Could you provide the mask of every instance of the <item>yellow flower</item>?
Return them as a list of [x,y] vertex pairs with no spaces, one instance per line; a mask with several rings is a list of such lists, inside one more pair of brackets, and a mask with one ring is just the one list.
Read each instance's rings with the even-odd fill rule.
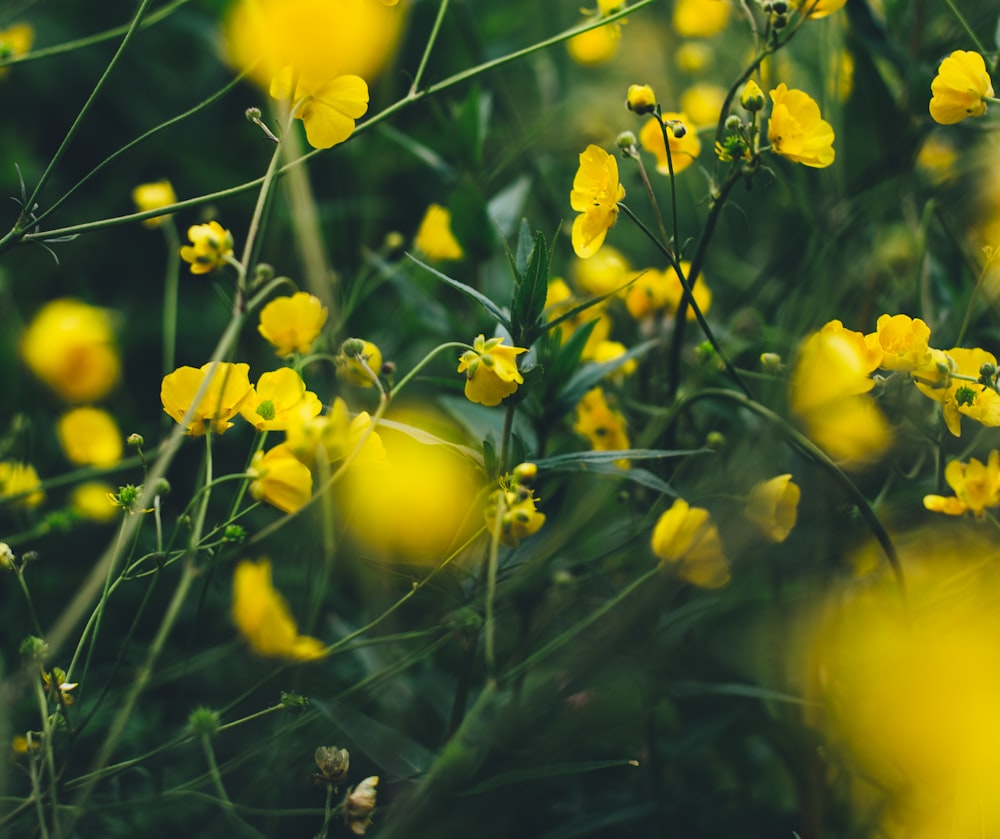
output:
[[[272,98],[290,100],[295,107],[295,117],[303,122],[309,144],[318,149],[327,149],[348,139],[354,130],[356,120],[367,112],[369,100],[369,89],[364,79],[356,75],[346,74],[322,81],[316,81],[304,76],[295,79],[295,68],[289,65],[274,78],[269,91]],[[294,91],[292,85],[294,78],[295,82]]]
[[[675,126],[668,125],[666,130],[670,151],[670,160],[668,165],[667,148],[664,144],[663,135],[659,120],[655,118],[648,121],[640,131],[639,140],[641,147],[654,155],[657,161],[656,170],[662,174],[669,174],[671,163],[675,175],[681,173],[693,163],[701,152],[701,142],[693,128],[693,123],[686,113],[662,113],[663,122],[678,121],[684,126],[683,130]],[[716,2],[716,0],[706,0],[706,2]]]
[[225,27],[227,53],[231,62],[247,73],[264,90],[284,68],[291,65],[297,77],[323,82],[345,75],[354,75],[370,81],[376,78],[393,54],[405,22],[402,6],[392,8],[385,2],[359,2],[355,0],[240,0],[232,5]]
[[18,506],[29,508],[35,508],[44,501],[45,497],[38,474],[32,465],[13,461],[1,461],[0,466],[0,502],[4,501],[11,496],[21,496],[12,503]]
[[[522,540],[538,532],[546,520],[546,516],[536,510],[533,490],[520,486],[515,488],[503,488],[495,490],[490,496],[484,511],[484,520],[487,528],[498,540],[502,544],[508,547],[517,547]],[[504,510],[497,513],[502,501]]]
[[602,296],[613,292],[624,286],[631,271],[628,261],[620,251],[609,244],[605,244],[589,258],[576,260],[573,266],[573,277],[577,286],[586,293],[595,296]]
[[123,449],[123,437],[115,420],[108,412],[97,408],[83,407],[71,410],[62,416],[57,423],[57,431],[59,439],[68,459],[74,464],[104,467],[115,465],[121,458]]
[[696,586],[712,589],[721,587],[730,581],[729,565],[722,549],[722,545],[717,526],[712,522],[708,511],[702,508],[691,508],[684,499],[677,498],[669,510],[662,514],[655,525],[651,540],[653,552],[660,560],[661,567],[671,567],[680,578]]
[[[159,209],[177,203],[177,198],[171,183],[167,180],[163,180],[154,182],[138,185],[132,192],[132,198],[139,212],[144,212]],[[156,216],[142,220],[142,224],[150,228],[158,227],[162,222],[163,218],[169,217],[168,213],[164,216]]]
[[526,351],[526,348],[508,347],[502,346],[503,337],[497,337],[486,340],[483,335],[478,335],[474,342],[473,349],[467,351],[460,356],[457,372],[466,374],[465,395],[472,402],[488,406],[498,405],[504,398],[512,394],[523,381],[523,377],[518,369],[516,356]]
[[[610,317],[605,313],[606,303],[597,303],[562,322],[555,329],[563,343],[580,327],[595,321],[581,355],[584,358],[591,357],[601,343],[608,338],[612,326]],[[567,283],[561,278],[556,277],[549,280],[544,312],[547,320],[552,321],[584,301],[575,299]]]
[[[621,342],[606,340],[602,340],[587,359],[597,363],[602,363],[616,360],[627,352],[627,347]],[[626,377],[634,373],[637,368],[637,362],[635,358],[631,358],[619,367],[607,377],[616,382],[620,382]]]
[[[352,418],[344,400],[337,396],[328,414],[319,416],[300,411],[286,429],[286,441],[292,453],[305,464],[311,466],[321,459],[332,464],[354,453],[353,465],[374,465],[385,462],[386,454],[378,433],[371,429],[372,420],[368,412],[361,412]],[[361,449],[354,455],[359,445]]]
[[312,475],[308,467],[295,457],[288,443],[282,443],[265,453],[259,451],[254,454],[248,473],[251,494],[257,501],[262,500],[287,513],[295,512],[306,504],[312,496]]
[[[341,352],[337,359],[337,377],[359,387],[374,387],[375,383],[371,375],[378,376],[383,365],[383,357],[380,349],[374,343],[360,339],[348,339],[342,346]],[[352,347],[350,342],[355,342],[356,346]],[[348,350],[353,351],[349,356]]]
[[820,19],[834,13],[840,9],[845,5],[847,0],[799,0],[798,5],[800,12],[806,15],[811,20]]
[[[29,52],[34,38],[34,29],[29,24],[19,23],[11,26],[4,30],[0,30],[0,58],[7,59],[21,57]],[[9,72],[9,68],[0,68],[0,78],[2,78]]]
[[421,222],[414,240],[414,246],[431,260],[457,260],[463,258],[464,252],[460,244],[453,234],[451,228],[451,215],[448,209],[437,204],[431,204],[427,209]]
[[674,6],[673,25],[675,32],[682,37],[711,37],[722,31],[728,23],[730,8],[727,0],[677,0]]
[[866,337],[867,340],[876,342],[883,352],[881,367],[898,372],[908,372],[926,366],[931,356],[929,345],[930,329],[923,320],[912,318],[904,314],[894,315],[882,314],[876,323],[876,332]]
[[769,93],[773,104],[768,126],[768,139],[774,152],[790,160],[815,168],[826,168],[834,162],[835,154],[833,147],[835,135],[831,125],[822,119],[819,107],[811,97],[801,90],[790,89],[783,83]]
[[[602,388],[596,387],[587,392],[577,406],[574,431],[588,439],[593,451],[617,451],[626,450],[631,447],[624,416],[619,412],[608,405]],[[629,463],[625,458],[615,462],[621,468],[629,468]]]
[[116,520],[119,514],[117,505],[109,499],[109,495],[113,495],[114,491],[111,485],[97,481],[90,481],[77,485],[72,491],[70,497],[70,508],[72,512],[84,519],[100,523],[107,523]]
[[[924,383],[923,377],[915,377],[914,381],[918,389],[926,396],[942,403],[943,418],[950,432],[958,438],[961,434],[961,416],[965,415],[989,427],[1000,426],[1000,396],[993,390],[975,381],[968,381],[944,376],[938,387]],[[985,364],[997,365],[997,360],[993,354],[979,348],[954,348],[943,352],[951,372],[974,379],[979,377],[981,367]]]
[[270,560],[262,559],[257,562],[244,560],[237,565],[234,575],[233,616],[239,630],[256,654],[267,657],[276,657],[302,661],[319,659],[326,655],[324,645],[318,639],[299,635],[295,622],[284,599],[273,587]]
[[60,667],[53,667],[51,673],[43,670],[41,675],[44,687],[46,693],[50,694],[55,701],[67,706],[74,704],[74,698],[70,692],[79,686],[79,683],[70,683],[66,681],[66,673]]
[[951,181],[955,176],[959,155],[953,143],[936,131],[926,138],[921,146],[916,159],[916,167],[933,183],[939,185]]
[[283,368],[262,374],[248,398],[239,406],[239,413],[259,431],[284,430],[301,415],[316,416],[322,411],[322,405],[316,394],[306,390],[306,386],[299,373],[290,368]]
[[572,37],[566,43],[567,49],[571,58],[577,63],[584,66],[592,66],[601,64],[611,60],[616,55],[621,39],[620,25],[616,23],[595,28]]
[[641,320],[650,316],[667,305],[673,298],[671,286],[667,278],[666,272],[662,272],[654,268],[647,268],[640,275],[629,287],[625,299],[626,308],[634,319]]
[[796,522],[798,505],[801,493],[800,488],[791,479],[791,474],[784,474],[758,484],[752,489],[746,506],[745,515],[768,541],[779,543],[785,541]]
[[221,434],[233,425],[229,420],[237,414],[245,401],[252,398],[253,388],[248,379],[249,366],[244,363],[209,362],[198,369],[187,366],[181,367],[164,377],[161,386],[161,401],[165,412],[179,424],[191,406],[207,375],[212,378],[189,422],[186,433],[192,436],[203,436],[208,430]]
[[674,62],[679,69],[686,73],[694,75],[704,72],[712,63],[715,53],[711,45],[701,41],[688,41],[677,47],[674,53]]
[[978,52],[956,50],[943,60],[931,85],[932,95],[929,105],[930,116],[938,123],[948,125],[957,123],[968,117],[981,117],[987,112],[987,100],[994,97],[994,89],[983,58]]
[[1000,506],[1000,451],[995,449],[990,452],[986,465],[971,457],[967,464],[953,459],[946,465],[944,476],[946,481],[955,493],[955,497],[944,497],[936,495],[928,495],[924,497],[923,504],[928,510],[953,515],[961,515],[966,512],[971,512],[978,518],[984,518],[986,508]]
[[624,199],[626,192],[620,184],[616,158],[592,143],[579,157],[580,164],[574,180],[570,198],[572,209],[579,213],[572,227],[572,243],[577,257],[589,258],[602,246],[608,230],[615,223],[618,213],[618,202]]
[[646,114],[651,113],[655,110],[656,104],[656,99],[655,94],[651,86],[647,85],[631,84],[628,89],[626,100],[626,107],[637,114]]
[[192,244],[180,247],[180,254],[183,260],[190,263],[192,274],[206,274],[226,264],[228,258],[232,256],[234,242],[231,232],[225,229],[216,221],[189,227],[187,235]]
[[21,339],[20,350],[22,358],[35,374],[59,396],[67,402],[87,402],[100,400],[117,384],[120,372],[120,362],[113,344],[110,315],[107,311],[70,299],[60,299],[46,304],[35,316]]
[[292,295],[275,298],[262,308],[260,314],[258,331],[266,340],[274,346],[279,356],[287,356],[295,352],[302,354],[308,353],[327,320],[328,312],[317,297],[305,292],[298,292]]
[[[666,295],[666,311],[670,314],[675,314],[684,295],[684,288],[676,272],[672,267],[663,272]],[[703,274],[698,279],[693,290],[693,297],[695,303],[703,314],[707,313],[711,307],[712,297],[711,291]],[[684,259],[678,264],[686,279],[690,277],[691,264]],[[693,308],[688,306],[686,313],[686,319],[692,321],[696,319]]]
[[39,736],[36,734],[30,737],[23,735],[17,735],[12,738],[11,747],[12,752],[16,755],[20,755],[27,754],[38,750],[40,746]]
[[[726,95],[725,89],[716,84],[708,83],[698,83],[686,89],[682,95],[680,101],[682,113],[690,117],[690,126],[695,129],[706,126],[713,126],[718,123]],[[690,132],[696,136],[696,132]]]

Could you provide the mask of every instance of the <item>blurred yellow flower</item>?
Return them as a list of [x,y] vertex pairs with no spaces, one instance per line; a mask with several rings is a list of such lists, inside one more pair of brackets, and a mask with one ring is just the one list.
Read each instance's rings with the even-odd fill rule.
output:
[[120,361],[114,346],[109,312],[72,299],[59,299],[44,305],[29,324],[20,342],[21,356],[30,369],[63,400],[75,403],[101,400],[117,383],[120,373]]
[[191,406],[206,377],[212,377],[189,422],[186,433],[192,436],[202,436],[209,430],[220,435],[233,425],[229,420],[239,412],[244,402],[252,398],[253,388],[249,381],[249,365],[242,363],[210,362],[197,369],[188,366],[180,367],[163,378],[161,386],[161,401],[165,412],[179,424]]
[[319,416],[300,411],[286,429],[286,441],[292,453],[307,466],[312,466],[321,460],[331,464],[353,455],[353,466],[371,466],[386,462],[386,455],[379,433],[371,429],[372,419],[368,412],[361,412],[352,418],[346,403],[338,396],[327,414]]
[[[524,487],[498,489],[491,493],[484,511],[484,520],[488,531],[494,535],[500,543],[508,547],[517,547],[521,540],[533,535],[540,530],[547,517],[536,509],[536,500],[531,489]],[[503,511],[498,509],[502,501]]]
[[427,209],[420,224],[413,243],[417,249],[430,259],[435,260],[457,260],[462,258],[464,254],[463,249],[451,230],[451,215],[449,209],[437,204],[431,204]]
[[691,119],[690,127],[695,129],[707,126],[713,126],[718,123],[726,95],[726,90],[718,85],[706,82],[702,82],[691,86],[682,93],[680,101],[681,111]]
[[[337,359],[337,376],[342,380],[360,387],[375,387],[375,382],[371,375],[378,376],[383,366],[383,356],[378,346],[371,342],[360,339],[348,339],[342,346],[341,352]],[[350,355],[346,354],[351,342],[357,342],[357,350]]]
[[987,100],[994,98],[994,89],[983,58],[978,52],[956,50],[943,60],[931,85],[932,95],[929,105],[930,114],[937,123],[948,125],[957,123],[968,117],[981,117],[987,112]]
[[[8,59],[21,57],[29,52],[34,39],[34,28],[28,24],[19,23],[0,31],[0,58]],[[4,77],[9,71],[9,67],[0,68],[0,78]]]
[[576,286],[589,295],[598,296],[609,294],[621,288],[627,282],[631,267],[626,258],[619,250],[608,244],[604,244],[589,258],[575,260],[573,267],[573,276]]
[[572,243],[577,257],[588,258],[594,255],[604,242],[607,232],[617,219],[619,202],[625,198],[625,189],[619,183],[618,167],[615,157],[592,143],[579,157],[579,167],[574,179],[570,200],[572,209],[579,213],[572,226]]
[[768,139],[774,152],[790,160],[815,168],[829,167],[835,160],[834,140],[835,134],[829,123],[823,120],[817,103],[807,94],[801,90],[789,89],[786,84],[782,83],[769,93],[773,104],[768,126]]
[[669,509],[660,516],[654,528],[651,541],[654,554],[659,558],[661,567],[670,568],[683,580],[699,587],[712,589],[724,586],[730,579],[729,564],[724,554],[717,526],[712,521],[707,510],[700,508],[693,508],[683,499],[677,498]]
[[959,156],[954,144],[940,133],[936,132],[929,135],[921,146],[916,159],[916,167],[934,184],[942,184],[954,179]]
[[929,345],[930,329],[923,320],[903,314],[893,315],[883,314],[877,319],[876,332],[866,336],[866,340],[876,342],[882,351],[881,367],[888,370],[907,372],[924,367],[930,359],[931,354]]
[[608,24],[579,34],[569,39],[566,44],[570,57],[577,63],[584,66],[592,66],[608,62],[616,55],[621,39],[620,25],[616,24]]
[[276,298],[263,307],[260,313],[258,331],[266,340],[274,346],[279,356],[287,356],[296,352],[304,354],[309,352],[327,320],[328,312],[318,297],[304,292],[296,292],[295,294]]
[[258,501],[262,500],[287,513],[295,512],[306,504],[312,496],[312,475],[308,467],[295,457],[287,443],[281,443],[265,453],[259,451],[254,454],[247,474],[251,482],[249,488],[252,496]]
[[728,0],[676,0],[673,13],[673,27],[678,36],[702,38],[712,37],[722,31],[728,23],[730,8]]
[[[132,194],[133,201],[138,211],[143,212],[154,210],[169,206],[177,202],[177,198],[171,183],[167,179],[155,182],[142,184],[134,188]],[[157,216],[145,219],[141,222],[145,226],[153,228],[160,226],[162,220],[171,214]]]
[[119,507],[109,499],[109,495],[114,495],[114,488],[109,484],[98,481],[90,481],[76,485],[70,495],[69,505],[72,512],[81,517],[90,521],[101,523],[106,523],[116,520],[119,516]]
[[215,220],[206,223],[189,227],[187,234],[191,244],[182,246],[180,250],[181,258],[191,265],[190,271],[194,274],[207,274],[225,265],[228,259],[232,256],[234,243],[232,233],[224,228]]
[[674,62],[679,69],[686,73],[694,75],[704,72],[712,63],[715,53],[711,45],[703,41],[689,41],[678,46],[674,53]]
[[352,0],[241,0],[233,4],[225,26],[227,54],[233,64],[243,70],[262,88],[267,89],[273,80],[285,67],[292,66],[297,77],[311,80],[311,84],[322,84],[344,75],[358,76],[370,82],[381,72],[393,55],[405,20],[402,5],[391,9],[390,4]]
[[[610,317],[605,313],[606,303],[601,302],[589,307],[560,323],[555,329],[563,343],[580,327],[595,321],[581,355],[585,358],[592,357],[600,343],[608,338],[612,325]],[[544,312],[547,320],[552,321],[584,302],[575,298],[567,283],[561,278],[556,277],[549,280]]]
[[239,413],[259,431],[284,430],[301,415],[316,416],[322,411],[322,405],[316,394],[306,390],[306,386],[299,373],[290,368],[281,368],[275,371],[262,374],[247,399],[240,404]]
[[943,352],[951,372],[972,379],[972,381],[944,376],[938,386],[925,383],[921,376],[914,379],[917,388],[927,397],[942,403],[943,418],[949,431],[956,437],[961,436],[961,416],[965,415],[989,427],[1000,425],[1000,396],[995,391],[976,381],[984,364],[996,365],[997,361],[993,354],[980,348],[953,348]]
[[[603,340],[598,344],[593,353],[587,359],[596,363],[603,363],[616,360],[627,353],[627,348],[622,342]],[[626,377],[634,373],[637,368],[637,362],[635,358],[631,358],[620,366],[607,377],[616,382],[621,382]]]
[[[654,118],[645,123],[639,133],[639,140],[641,147],[656,157],[656,170],[662,174],[669,174],[671,163],[675,175],[681,173],[693,163],[701,152],[701,142],[693,128],[693,123],[688,115],[682,112],[669,112],[661,114],[664,122],[677,121],[683,125],[683,130],[675,126],[668,125],[666,130],[670,151],[670,159],[668,164],[667,149],[664,143],[662,130],[658,119]],[[713,3],[717,0],[704,0]]]
[[527,351],[525,348],[509,347],[502,346],[503,337],[497,337],[486,340],[482,334],[474,340],[473,348],[463,353],[459,359],[457,372],[466,374],[465,395],[472,402],[488,406],[498,405],[504,398],[512,394],[523,381],[523,377],[518,369],[516,356]]
[[664,308],[672,298],[671,286],[666,277],[666,273],[653,268],[646,268],[629,287],[625,299],[626,308],[631,316],[637,320],[641,320]]
[[[588,391],[577,405],[574,431],[589,440],[593,451],[619,451],[631,448],[626,421],[623,415],[609,406],[602,388],[598,387]],[[620,459],[615,462],[620,468],[627,469],[630,465],[627,459]]]
[[[684,294],[684,288],[674,268],[668,268],[663,274],[666,298],[665,302],[667,314],[676,314]],[[710,310],[712,299],[712,293],[705,278],[702,274],[698,279],[693,290],[693,298],[700,311],[704,314]],[[684,259],[678,264],[686,279],[690,277],[691,264]],[[689,306],[686,313],[686,319],[692,321],[696,319],[693,308]]]
[[303,661],[319,659],[326,655],[325,648],[321,641],[312,637],[299,635],[297,627],[285,601],[272,585],[271,564],[267,558],[255,562],[243,559],[235,569],[233,587],[233,617],[240,632],[256,655]]
[[348,139],[355,129],[355,121],[367,112],[369,100],[369,89],[364,79],[356,75],[345,74],[322,80],[315,80],[305,76],[296,76],[296,69],[289,64],[276,76],[268,90],[272,98],[289,101],[294,108],[295,117],[303,122],[309,144],[316,149],[327,149]]
[[926,495],[923,500],[924,506],[929,510],[950,515],[960,515],[970,511],[978,518],[984,518],[986,508],[1000,506],[1000,451],[994,449],[989,454],[986,465],[973,457],[966,463],[956,460],[949,461],[945,469],[944,476],[946,481],[955,493],[955,496],[947,497],[936,495]]
[[801,13],[811,20],[821,19],[839,10],[845,5],[847,0],[798,0],[798,7]]
[[801,494],[799,486],[793,482],[791,474],[783,474],[769,480],[759,483],[752,489],[747,502],[745,513],[748,520],[752,522],[764,538],[775,543],[784,542],[795,525],[797,518],[797,509]]
[[115,420],[106,410],[90,407],[82,407],[71,410],[63,415],[57,423],[57,433],[63,449],[68,459],[74,464],[107,467],[116,464],[121,458],[123,450],[123,436]]
[[41,482],[35,468],[29,464],[13,461],[1,461],[0,466],[0,502],[4,502],[8,498],[12,496],[21,496],[12,503],[19,507],[34,508],[41,504],[45,499],[45,493],[41,486]]

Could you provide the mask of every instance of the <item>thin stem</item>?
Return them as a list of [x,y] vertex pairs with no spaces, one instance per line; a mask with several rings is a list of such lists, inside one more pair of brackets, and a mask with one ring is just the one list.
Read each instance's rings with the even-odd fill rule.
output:
[[34,631],[37,637],[43,638],[44,636],[30,593],[27,582],[24,578],[23,568],[17,568],[14,573],[17,578],[25,599]]
[[29,217],[40,193],[77,133],[82,123],[135,34],[152,0],[140,0],[139,7],[121,43],[68,130],[61,143],[45,169],[22,210],[22,217]]
[[418,91],[427,64],[441,27],[449,4],[449,0],[441,0],[433,26],[408,94],[408,96],[414,96]]
[[955,4],[953,0],[945,0],[946,4],[952,12],[962,27],[970,37],[978,52],[985,53],[986,49],[980,41],[976,34]]
[[162,321],[163,326],[162,367],[165,376],[174,370],[175,366],[176,339],[177,329],[179,276],[181,260],[179,254],[180,242],[176,226],[172,217],[165,217],[159,225],[163,231],[167,252],[167,266],[165,274],[163,312]]
[[[678,219],[676,189],[676,182],[669,139],[667,133],[667,126],[662,117],[660,107],[657,105],[655,117],[660,128],[665,148],[667,162],[671,201],[672,229],[672,237],[671,242],[675,251],[680,252],[680,243],[678,229]],[[674,132],[673,126],[670,133]]]
[[[665,224],[659,206],[658,202],[647,172],[641,157],[634,146],[631,146],[625,151],[636,164],[654,214],[662,241],[668,250],[672,250],[670,237],[667,233]],[[672,257],[669,261],[672,265],[674,261]]]

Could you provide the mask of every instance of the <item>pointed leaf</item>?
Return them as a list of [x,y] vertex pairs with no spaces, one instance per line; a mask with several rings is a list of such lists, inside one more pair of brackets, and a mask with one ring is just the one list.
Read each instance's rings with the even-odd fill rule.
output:
[[488,297],[472,287],[450,277],[423,262],[407,251],[406,256],[413,262],[426,270],[448,285],[454,288],[477,302],[509,332],[512,328],[508,317],[504,311]]

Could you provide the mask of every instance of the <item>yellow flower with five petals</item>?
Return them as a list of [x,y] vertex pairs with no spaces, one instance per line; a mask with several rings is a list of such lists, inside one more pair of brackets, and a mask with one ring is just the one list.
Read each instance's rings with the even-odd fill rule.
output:
[[579,213],[572,226],[572,242],[576,255],[585,259],[596,253],[603,243],[607,232],[617,219],[619,202],[625,198],[625,189],[620,184],[616,158],[592,143],[579,157],[579,167],[574,179],[570,200],[572,209]]
[[523,348],[502,346],[503,337],[492,338],[487,341],[483,335],[478,335],[472,347],[460,356],[457,372],[466,374],[465,395],[472,402],[488,406],[498,405],[504,398],[512,394],[523,381],[523,377],[518,369],[516,356],[527,351]]

